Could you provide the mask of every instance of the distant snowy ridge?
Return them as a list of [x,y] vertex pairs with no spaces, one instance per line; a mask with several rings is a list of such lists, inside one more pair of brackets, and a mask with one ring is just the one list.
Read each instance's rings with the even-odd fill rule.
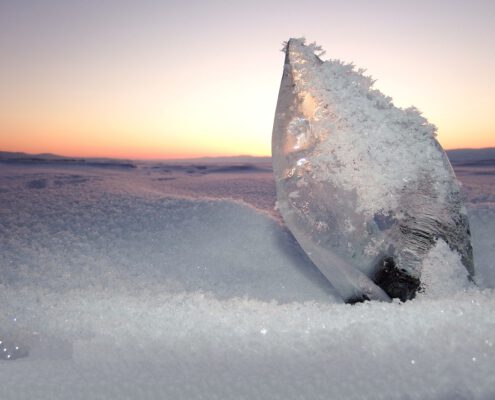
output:
[[482,148],[480,149],[462,149],[446,150],[447,154],[452,164],[474,164],[478,162],[482,163],[488,160],[494,161],[492,165],[495,165],[495,148]]
[[33,154],[26,153],[22,152],[12,152],[0,151],[0,160],[19,159],[44,159],[48,160],[57,159],[63,159],[68,157],[66,157],[57,155],[49,153]]
[[42,164],[46,165],[53,164],[76,165],[96,167],[103,167],[136,168],[136,165],[128,160],[105,158],[73,158],[46,153],[40,154],[31,154],[19,152],[0,152],[0,163],[29,164]]
[[[12,152],[0,151],[0,161],[11,160],[22,160],[26,162],[43,160],[47,161],[60,160],[69,160],[88,163],[89,162],[101,163],[105,162],[112,163],[136,163],[132,160],[113,158],[72,158],[48,153],[36,154],[32,154],[20,152]],[[159,159],[147,161],[138,161],[153,163],[166,162],[177,165],[182,165],[186,163],[194,164],[203,163],[209,164],[214,163],[228,164],[271,163],[271,157],[267,156],[256,156],[240,155],[242,156],[220,157],[205,157],[178,159]],[[461,149],[445,150],[452,164],[472,163],[485,160],[495,160],[495,148],[490,148],[468,149]]]

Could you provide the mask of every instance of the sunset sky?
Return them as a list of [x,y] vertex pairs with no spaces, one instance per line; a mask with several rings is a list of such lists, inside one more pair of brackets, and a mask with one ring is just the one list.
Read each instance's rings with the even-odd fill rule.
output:
[[438,139],[445,148],[495,146],[495,1],[418,0],[414,1],[328,1],[147,1],[104,0],[96,1],[32,1],[0,0],[0,151],[48,152],[71,156],[99,156],[134,158],[161,158],[249,154],[269,156],[273,120],[283,64],[282,41],[302,36],[323,46],[327,57],[353,62],[377,79],[376,87],[392,98],[399,107],[417,106],[438,129]]

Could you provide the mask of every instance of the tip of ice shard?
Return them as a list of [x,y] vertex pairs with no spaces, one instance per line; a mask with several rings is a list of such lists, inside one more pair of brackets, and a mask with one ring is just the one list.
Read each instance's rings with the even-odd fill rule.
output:
[[304,39],[290,39],[285,46],[285,59],[272,136],[272,153],[279,210],[286,224],[304,250],[346,301],[412,299],[421,287],[421,273],[424,260],[442,238],[453,252],[458,252],[468,275],[472,277],[474,273],[469,225],[459,186],[445,152],[435,138],[435,128],[415,108],[401,109],[394,106],[390,98],[373,88],[373,80],[351,65],[334,60],[322,61],[316,53],[322,49],[313,44],[306,45]]

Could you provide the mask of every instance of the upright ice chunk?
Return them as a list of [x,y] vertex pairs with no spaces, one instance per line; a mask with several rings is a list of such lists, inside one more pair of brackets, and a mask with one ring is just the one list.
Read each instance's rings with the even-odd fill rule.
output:
[[306,45],[302,39],[290,39],[287,44],[285,62],[273,130],[272,153],[279,209],[288,227],[307,254],[345,299],[350,302],[366,299],[386,300],[390,298],[411,299],[420,287],[422,262],[439,238],[443,239],[453,251],[458,251],[470,277],[474,274],[468,221],[457,181],[445,153],[435,138],[435,129],[415,108],[399,109],[393,105],[390,98],[372,88],[373,81],[352,66],[338,61],[323,61],[315,54],[316,46]]

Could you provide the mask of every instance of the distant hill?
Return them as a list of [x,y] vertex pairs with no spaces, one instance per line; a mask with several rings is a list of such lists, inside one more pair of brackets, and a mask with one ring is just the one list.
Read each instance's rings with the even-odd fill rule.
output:
[[447,153],[450,160],[452,164],[457,165],[495,165],[495,148],[491,148],[471,149],[462,149],[448,150]]
[[136,165],[127,160],[123,160],[106,158],[70,158],[49,153],[33,154],[18,152],[10,152],[0,151],[0,162],[12,164],[41,164],[46,165],[50,164],[65,165],[79,165],[97,167],[136,168]]
[[[130,160],[106,158],[71,158],[48,153],[36,154],[31,154],[20,152],[10,152],[0,151],[0,161],[21,162],[53,162],[76,163],[88,165],[107,165],[134,166],[134,163]],[[478,165],[495,165],[495,147],[490,148],[472,149],[461,149],[447,150],[446,152],[452,164],[457,165],[469,165],[473,166]],[[257,163],[271,163],[271,157],[260,157],[245,155],[222,157],[205,157],[182,159],[158,159],[149,161],[165,161],[178,164],[183,162],[232,164]]]
[[31,154],[20,152],[10,152],[0,151],[0,160],[26,159],[52,160],[66,159],[68,157],[59,156],[54,154],[48,153],[35,154]]
[[260,156],[240,155],[238,156],[207,157],[188,158],[180,159],[155,159],[149,161],[163,161],[177,163],[189,162],[210,164],[211,163],[229,164],[260,163],[266,162],[271,164],[271,157],[267,156]]

